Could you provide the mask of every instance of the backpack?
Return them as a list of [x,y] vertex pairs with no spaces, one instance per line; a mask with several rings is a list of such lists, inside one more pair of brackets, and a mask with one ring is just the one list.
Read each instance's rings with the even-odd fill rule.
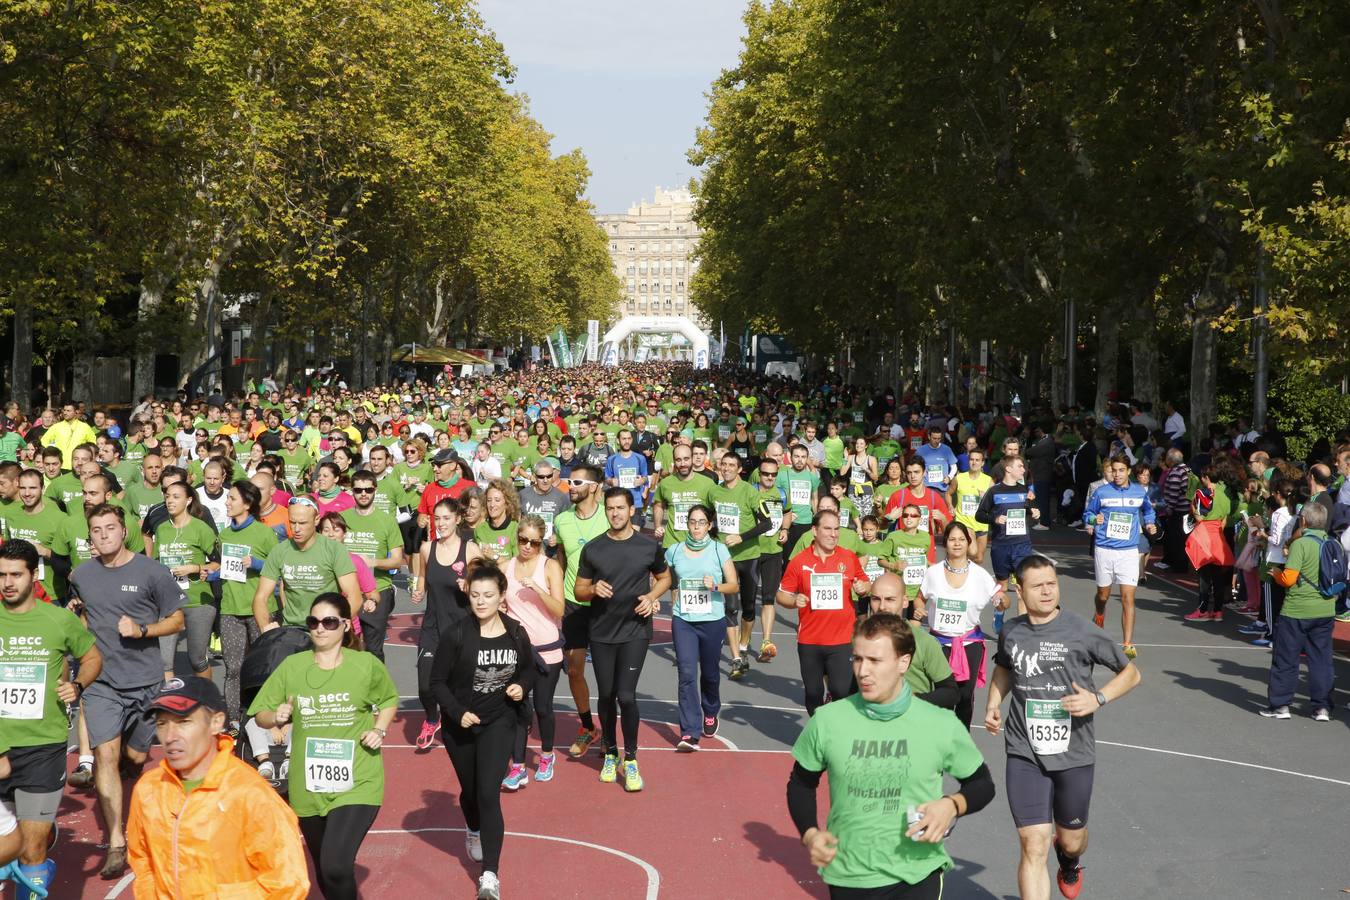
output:
[[[1347,566],[1345,550],[1336,539],[1321,539],[1311,535],[1306,535],[1320,544],[1318,579],[1314,586],[1322,598],[1341,600],[1347,591]],[[1313,584],[1300,573],[1298,581]]]

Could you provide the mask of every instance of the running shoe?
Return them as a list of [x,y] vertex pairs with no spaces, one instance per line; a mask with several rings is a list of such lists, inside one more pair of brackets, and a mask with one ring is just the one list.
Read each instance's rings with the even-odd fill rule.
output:
[[729,676],[730,680],[741,680],[748,671],[748,667],[742,658],[737,658],[732,660]]
[[120,847],[109,847],[106,855],[104,864],[99,873],[100,877],[105,880],[112,880],[119,879],[127,869],[127,849],[125,845]]
[[1314,721],[1321,722],[1329,722],[1331,719],[1328,708],[1318,708],[1313,712],[1312,717]]
[[415,745],[418,750],[425,750],[430,749],[435,739],[441,728],[440,721],[435,722],[424,721],[420,731],[415,741]]
[[1259,636],[1249,642],[1251,645],[1259,647],[1271,647],[1271,640],[1263,636]]
[[762,664],[770,662],[776,656],[778,651],[775,644],[768,640],[764,640],[761,644],[758,656],[758,661]]
[[720,725],[720,721],[718,716],[710,716],[703,719],[702,733],[704,737],[712,737],[716,735]]
[[1222,621],[1224,617],[1223,610],[1214,610],[1209,613],[1209,619],[1212,621]]
[[1350,610],[1346,611],[1335,616],[1335,620],[1339,622],[1350,622]]
[[1153,567],[1161,570],[1166,571],[1172,567],[1167,563],[1162,561],[1157,561],[1152,563]]
[[276,782],[276,776],[274,764],[269,760],[264,760],[257,768],[258,774],[265,780],[269,782]]
[[1043,524],[1038,523],[1032,526],[1032,530],[1039,531],[1049,531],[1050,527]]
[[502,782],[502,788],[510,792],[514,792],[519,790],[528,784],[528,774],[523,764],[513,763],[510,767],[506,776]]
[[1105,619],[1104,614],[1094,614],[1093,621],[1096,626],[1100,628],[1104,628],[1104,621]]
[[1136,658],[1138,654],[1136,647],[1132,644],[1123,644],[1123,650],[1124,654],[1127,658],[1132,660]]
[[629,759],[624,762],[624,777],[623,786],[625,791],[630,792],[640,792],[643,788],[643,780],[639,772],[638,765],[635,759]]
[[554,752],[551,751],[540,755],[535,777],[536,782],[544,782],[551,781],[554,776],[554,769],[556,758]]
[[86,788],[94,785],[94,776],[92,764],[82,761],[70,775],[67,780],[68,784],[75,787]]
[[1059,868],[1057,875],[1057,884],[1061,894],[1069,900],[1075,900],[1079,895],[1083,882],[1083,867],[1079,864],[1070,869]]
[[465,841],[466,852],[470,859],[475,862],[481,862],[483,857],[480,831],[466,830]]
[[615,783],[617,779],[618,764],[619,760],[616,754],[607,753],[604,757],[599,779],[603,783]]
[[290,757],[288,756],[282,760],[277,772],[277,780],[283,782],[288,780]]
[[677,744],[677,751],[682,752],[694,752],[698,751],[699,747],[698,739],[693,736],[687,734],[682,736]]
[[1267,629],[1265,623],[1258,620],[1239,627],[1238,632],[1241,634],[1264,634]]
[[569,755],[574,758],[579,758],[585,755],[598,738],[598,733],[596,729],[591,729],[581,728],[576,738],[569,749]]
[[1288,705],[1283,705],[1276,707],[1269,707],[1259,710],[1259,713],[1262,717],[1276,719],[1291,719],[1291,714]]
[[497,875],[492,872],[485,872],[479,877],[478,886],[477,900],[501,900],[500,883]]
[[1209,621],[1211,618],[1210,614],[1206,611],[1198,609],[1182,617],[1184,621],[1192,622]]

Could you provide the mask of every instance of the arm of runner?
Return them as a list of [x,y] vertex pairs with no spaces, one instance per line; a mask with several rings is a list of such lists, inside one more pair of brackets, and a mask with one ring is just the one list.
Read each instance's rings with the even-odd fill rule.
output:
[[978,523],[988,525],[993,523],[993,502],[994,486],[991,485],[983,494],[975,513],[975,519]]
[[95,645],[91,645],[89,649],[79,657],[78,676],[70,681],[62,681],[58,684],[57,691],[58,697],[65,703],[74,703],[79,699],[79,695],[91,684],[97,679],[101,672],[103,661],[102,655]]
[[787,797],[790,814],[801,835],[802,844],[808,848],[812,865],[820,868],[832,862],[837,852],[838,841],[831,833],[817,827],[816,794],[823,773],[805,769],[799,762],[795,762],[787,787]]
[[914,694],[920,699],[945,709],[954,709],[959,697],[959,685],[954,676],[949,676],[940,682],[934,683],[932,691]]
[[1010,691],[1012,682],[1012,674],[1011,670],[1000,665],[995,667],[993,677],[990,679],[986,705],[985,728],[990,734],[995,735],[999,734],[1003,725],[1001,714],[1001,704],[1004,696]]
[[337,577],[339,589],[347,599],[351,613],[352,618],[358,617],[363,601],[363,595],[360,587],[357,573],[353,571]]
[[981,763],[978,769],[965,779],[959,779],[960,791],[946,795],[938,800],[919,805],[916,810],[921,813],[921,819],[907,829],[906,835],[918,842],[931,843],[941,843],[957,818],[983,809],[995,796],[995,785],[986,763]]
[[[1131,662],[1123,668],[1105,685],[1100,689],[1100,693],[1110,702],[1122,697],[1136,687],[1142,679],[1138,668]],[[1073,692],[1065,695],[1062,701],[1063,708],[1075,716],[1083,716],[1095,713],[1101,706],[1095,692],[1089,691],[1072,682]]]
[[252,605],[255,621],[261,631],[267,631],[279,626],[272,621],[269,606],[269,601],[276,587],[276,581],[264,575],[259,578],[258,586],[255,592]]

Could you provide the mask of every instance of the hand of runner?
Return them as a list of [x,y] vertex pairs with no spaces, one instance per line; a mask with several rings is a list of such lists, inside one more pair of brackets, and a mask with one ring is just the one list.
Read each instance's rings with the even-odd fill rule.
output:
[[374,750],[378,750],[382,745],[383,737],[376,729],[369,729],[362,734],[361,739],[362,744],[368,748]]
[[1002,525],[1006,524],[1006,516],[1000,515],[995,518],[995,524]]
[[64,680],[59,682],[56,688],[57,697],[64,703],[68,704],[73,703],[78,699],[79,693],[74,683]]
[[[917,842],[928,843],[942,843],[956,818],[956,801],[944,796],[937,800],[919,805],[916,809],[922,817],[905,831],[906,836]],[[922,836],[915,836],[922,831]]]
[[729,534],[725,536],[725,543],[727,547],[735,547],[742,543],[742,538],[737,534]]
[[819,868],[829,865],[837,855],[838,842],[837,838],[829,832],[822,829],[815,829],[813,833],[808,831],[808,836],[803,839],[803,843],[808,849],[812,865]]
[[136,623],[127,615],[122,615],[118,621],[118,631],[119,635],[125,638],[140,637],[140,625]]
[[653,531],[654,537],[659,540],[663,538],[665,530],[664,525],[660,526],[656,526]]
[[1076,717],[1090,715],[1099,709],[1100,705],[1094,693],[1086,690],[1075,683],[1071,683],[1074,692],[1065,695],[1061,701],[1063,709]]
[[800,609],[808,607],[810,603],[809,595],[798,593],[796,596],[796,607]]
[[504,691],[506,697],[513,701],[519,701],[523,699],[524,693],[522,687],[518,684],[509,684]]
[[273,622],[268,622],[261,630],[261,632],[264,633],[274,630],[280,627],[279,623]]
[[635,608],[635,612],[642,617],[651,617],[659,608],[659,600],[656,598],[639,596],[637,604]]
[[291,719],[293,711],[293,703],[289,697],[285,702],[281,703],[274,712],[274,723],[279,727],[288,723]]
[[378,604],[374,599],[366,598],[363,602],[361,608],[363,612],[372,613],[376,610]]
[[595,595],[605,599],[612,598],[614,594],[613,587],[607,582],[603,580],[599,580],[594,583],[594,591]]
[[997,735],[1001,732],[1002,726],[1001,712],[999,707],[987,707],[984,725],[987,731],[992,735]]
[[703,580],[704,587],[711,591],[716,591],[717,582],[715,578],[711,575],[705,575]]
[[470,727],[473,725],[480,724],[481,720],[478,716],[471,712],[466,711],[461,718],[461,727],[466,728]]

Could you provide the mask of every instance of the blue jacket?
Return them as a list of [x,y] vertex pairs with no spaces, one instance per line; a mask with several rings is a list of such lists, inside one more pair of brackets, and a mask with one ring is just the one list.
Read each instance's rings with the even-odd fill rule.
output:
[[[1094,528],[1095,546],[1104,549],[1138,549],[1138,541],[1142,525],[1155,524],[1156,516],[1146,488],[1132,481],[1122,488],[1109,481],[1095,491],[1085,507],[1083,521]],[[1099,524],[1097,520],[1098,515],[1104,516],[1106,520]]]

